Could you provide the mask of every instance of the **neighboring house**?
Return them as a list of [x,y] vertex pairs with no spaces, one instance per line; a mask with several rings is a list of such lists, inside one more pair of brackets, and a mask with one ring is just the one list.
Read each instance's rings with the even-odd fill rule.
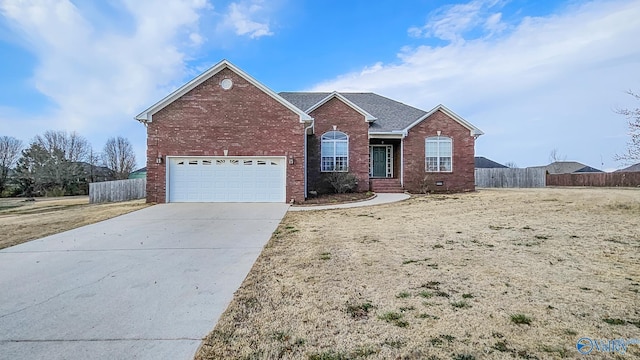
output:
[[559,174],[582,173],[586,173],[603,172],[603,171],[586,165],[578,162],[572,161],[556,161],[548,165],[542,166],[530,167],[533,168],[540,168],[545,169],[547,173],[552,174]]
[[622,169],[616,170],[616,172],[640,172],[640,163],[638,163]]
[[78,162],[78,166],[79,165],[88,183],[96,182],[100,182],[113,180],[113,171],[106,167],[102,166],[93,165],[86,162]]
[[148,168],[144,167],[130,173],[128,177],[128,179],[146,179],[147,173],[147,169]]
[[222,61],[181,87],[138,115],[135,119],[147,125],[147,202],[304,202],[309,191],[319,189],[325,176],[338,172],[350,172],[357,177],[359,191],[395,186],[416,193],[427,186],[445,191],[474,191],[474,155],[475,139],[484,133],[441,104],[427,112],[372,93],[276,93],[227,61]]
[[590,166],[586,166],[584,167],[579,169],[573,172],[576,173],[600,173],[604,172],[604,171],[594,168]]
[[475,167],[476,169],[481,168],[509,168],[506,166],[491,160],[484,157],[475,157]]

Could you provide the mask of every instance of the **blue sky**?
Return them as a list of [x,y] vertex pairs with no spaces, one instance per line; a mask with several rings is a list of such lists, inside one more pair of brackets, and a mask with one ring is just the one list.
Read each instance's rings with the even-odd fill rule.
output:
[[109,136],[127,136],[135,146],[139,166],[144,166],[146,129],[132,118],[174,89],[222,59],[227,59],[275,91],[372,91],[429,111],[440,102],[486,132],[476,143],[476,154],[504,163],[513,161],[521,167],[547,164],[554,148],[561,156],[607,170],[624,167],[612,159],[615,153],[623,153],[628,138],[625,119],[614,113],[615,108],[638,107],[626,90],[640,91],[640,0],[568,1],[478,0],[456,2],[419,0],[407,1],[199,0],[115,0],[91,1],[44,0],[0,0],[0,135],[14,136],[26,142],[46,130],[73,130],[88,138],[98,151]]

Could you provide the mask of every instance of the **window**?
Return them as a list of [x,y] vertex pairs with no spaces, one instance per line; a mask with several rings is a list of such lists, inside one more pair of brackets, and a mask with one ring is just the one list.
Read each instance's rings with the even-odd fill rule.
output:
[[348,136],[344,133],[337,131],[329,131],[321,136],[321,172],[344,172],[348,171]]
[[430,137],[425,139],[425,150],[426,172],[452,172],[452,139],[447,137],[438,136],[436,137]]

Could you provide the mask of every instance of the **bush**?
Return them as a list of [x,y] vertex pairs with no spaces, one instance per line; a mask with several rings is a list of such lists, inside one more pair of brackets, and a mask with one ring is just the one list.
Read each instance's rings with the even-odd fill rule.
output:
[[435,191],[435,177],[433,174],[427,173],[420,184],[420,193],[427,194],[427,193],[431,193]]
[[46,190],[45,195],[47,197],[61,197],[65,195],[65,191],[64,188],[57,186]]
[[351,173],[345,172],[333,172],[325,174],[325,180],[331,188],[336,193],[344,193],[353,192],[357,187],[358,181],[355,175]]
[[23,194],[23,190],[16,186],[10,185],[1,193],[0,192],[0,197],[17,197]]

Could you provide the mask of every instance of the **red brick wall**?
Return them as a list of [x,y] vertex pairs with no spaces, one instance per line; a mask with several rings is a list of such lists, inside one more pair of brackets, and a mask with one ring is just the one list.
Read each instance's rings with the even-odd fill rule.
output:
[[[286,201],[293,198],[297,202],[304,202],[304,124],[300,122],[299,116],[230,70],[224,69],[154,115],[152,122],[148,124],[147,135],[147,202],[166,203],[166,156],[223,156],[223,150],[227,149],[229,156],[294,156],[294,164],[287,165]],[[231,78],[234,86],[229,90],[224,90],[218,85],[223,78]],[[163,159],[162,164],[156,164],[156,159],[160,155]]]
[[369,126],[362,115],[338,99],[333,98],[315,110],[310,115],[315,119],[314,132],[314,139],[309,142],[308,174],[309,190],[315,190],[321,186],[320,157],[320,138],[325,132],[333,130],[333,125],[337,126],[337,130],[346,133],[349,138],[349,172],[353,173],[358,179],[358,191],[369,191],[369,149],[368,130]]
[[[469,130],[461,125],[441,111],[438,111],[411,129],[404,141],[404,159],[405,163],[404,172],[404,181],[405,189],[411,192],[422,192],[425,176],[429,174],[427,185],[433,191],[452,192],[475,191],[474,166],[474,139]],[[453,149],[452,172],[426,173],[425,168],[425,138],[437,135],[437,131],[441,131],[441,135],[452,138]],[[444,186],[435,186],[435,181],[444,181]]]

